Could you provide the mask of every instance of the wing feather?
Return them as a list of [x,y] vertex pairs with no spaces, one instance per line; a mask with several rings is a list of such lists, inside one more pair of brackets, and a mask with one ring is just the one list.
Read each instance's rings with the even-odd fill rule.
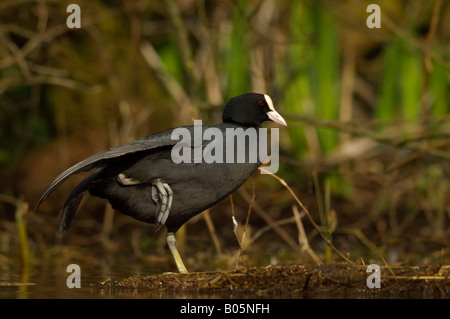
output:
[[102,168],[111,160],[122,156],[128,154],[139,152],[146,151],[165,146],[175,145],[178,141],[171,139],[171,130],[167,130],[162,132],[142,138],[136,140],[130,143],[103,151],[93,155],[67,169],[67,170],[62,173],[45,188],[35,208],[36,210],[42,202],[51,194],[64,182],[71,176],[78,173],[89,171],[95,168]]

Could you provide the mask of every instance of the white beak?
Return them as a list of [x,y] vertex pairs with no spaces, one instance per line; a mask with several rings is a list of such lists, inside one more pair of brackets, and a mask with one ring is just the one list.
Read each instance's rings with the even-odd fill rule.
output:
[[285,120],[283,118],[277,111],[274,110],[267,113],[267,114],[270,120],[272,120],[274,122],[284,126],[287,126],[287,124]]
[[270,120],[271,120],[276,123],[280,124],[284,126],[287,126],[287,124],[281,115],[276,111],[275,110],[272,100],[269,95],[265,94],[264,95],[265,99],[271,111],[270,110],[267,114]]

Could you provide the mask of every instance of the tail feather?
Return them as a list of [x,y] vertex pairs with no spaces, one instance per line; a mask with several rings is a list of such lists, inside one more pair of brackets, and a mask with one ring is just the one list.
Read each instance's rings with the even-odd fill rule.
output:
[[79,193],[69,196],[69,197],[64,206],[62,212],[60,219],[59,226],[59,233],[61,234],[68,230],[70,226],[70,224],[76,212],[83,197],[84,197],[85,191]]
[[63,207],[58,229],[61,234],[68,230],[71,222],[78,208],[80,203],[83,198],[86,191],[88,191],[92,184],[98,177],[102,173],[101,169],[82,180],[73,190],[68,197]]

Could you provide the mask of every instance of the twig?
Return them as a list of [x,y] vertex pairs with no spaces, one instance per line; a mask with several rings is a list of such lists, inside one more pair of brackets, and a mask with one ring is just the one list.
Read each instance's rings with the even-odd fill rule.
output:
[[208,209],[206,210],[205,210],[203,214],[202,214],[206,223],[210,234],[217,253],[220,258],[223,254],[222,253],[220,242],[219,239],[215,230],[215,228],[210,215],[209,209]]
[[[242,235],[242,241],[241,239],[242,244],[241,249],[243,250],[245,246],[245,237],[247,228],[249,221],[250,216],[255,199],[256,194],[255,191],[255,185],[253,179],[250,178],[250,179],[252,186],[252,194],[251,201],[250,201],[247,213],[246,221],[244,227]],[[243,254],[243,251],[242,252]]]
[[[379,143],[384,144],[398,148],[406,148],[418,152],[423,152],[437,158],[449,160],[450,156],[445,152],[443,152],[438,149],[441,146],[433,147],[423,147],[419,142],[426,140],[443,139],[448,139],[449,135],[445,133],[443,134],[423,134],[409,138],[407,138],[403,135],[396,137],[386,136],[386,134],[382,134],[366,128],[369,126],[380,125],[385,125],[395,126],[406,123],[419,124],[422,120],[420,119],[400,121],[372,121],[369,123],[364,123],[365,127],[361,128],[361,123],[357,123],[353,121],[344,122],[325,120],[303,115],[290,112],[285,112],[288,118],[300,121],[307,125],[326,127],[357,136],[361,136],[369,138]],[[434,124],[448,122],[449,116],[443,116],[436,120]],[[290,127],[295,126],[290,124]]]
[[322,263],[320,259],[314,252],[311,248],[308,241],[305,230],[304,229],[300,214],[296,205],[293,205],[292,209],[293,211],[295,221],[297,225],[298,231],[298,238],[302,253],[303,252],[307,252],[310,256],[317,264],[321,264]]
[[354,264],[356,264],[355,263],[346,257],[338,250],[335,247],[327,237],[327,236],[323,234],[319,225],[317,225],[307,209],[299,199],[287,183],[282,179],[276,175],[268,171],[265,168],[261,167],[258,169],[262,171],[266,174],[270,175],[279,181],[290,193],[298,204],[303,210],[311,223],[328,246],[334,251],[344,260],[349,263]]
[[[269,228],[273,228],[273,229],[292,249],[298,251],[299,247],[293,238],[286,232],[281,228],[279,223],[273,220],[271,216],[255,201],[252,206],[254,211],[265,221]],[[244,188],[239,188],[238,192],[239,192],[242,197],[246,202],[250,204],[251,200],[250,196]]]
[[230,202],[231,206],[232,217],[233,227],[233,232],[235,235],[236,239],[238,242],[240,248],[237,255],[236,260],[236,269],[238,269],[239,257],[241,256],[242,248],[242,243],[237,233],[238,225],[237,221],[235,217],[235,213],[234,202],[232,196],[233,195],[229,195]]
[[375,254],[381,257],[382,259],[382,254],[379,248],[368,239],[359,228],[340,228],[335,232],[342,234],[349,234],[354,236],[358,239]]
[[243,256],[246,245],[246,231],[248,226],[249,220],[256,194],[255,191],[255,187],[254,183],[252,179],[250,179],[252,184],[252,197],[248,208],[247,215],[242,234],[240,239],[238,233],[237,234],[238,223],[235,217],[234,206],[231,194],[230,199],[232,207],[232,218],[234,226],[234,230],[233,230],[239,244],[240,248],[240,250],[237,259],[241,256]]
[[436,33],[437,27],[439,20],[439,15],[442,4],[442,0],[436,0],[435,3],[430,23],[429,30],[428,34],[427,34],[423,50],[424,56],[423,58],[424,60],[425,71],[423,75],[421,86],[421,109],[422,113],[421,115],[423,130],[424,133],[428,133],[430,128],[430,116],[429,111],[430,107],[427,102],[427,95],[430,74],[432,70],[432,44]]
[[[265,226],[259,229],[253,235],[250,239],[248,243],[248,245],[250,245],[254,243],[261,235],[269,230],[273,229],[273,230],[277,229],[281,229],[279,226],[287,224],[294,223],[296,218],[292,217],[288,217],[290,218],[280,219],[282,220],[273,221]],[[298,245],[295,246],[298,248],[291,247],[295,250],[299,250],[300,249]]]
[[431,46],[434,39],[436,33],[439,20],[439,14],[440,14],[443,1],[441,0],[436,0],[435,5],[433,11],[432,17],[430,22],[429,31],[427,35],[425,45],[423,51],[424,49],[424,62],[427,73],[430,73],[432,69],[432,65],[431,61],[432,55],[432,50]]
[[178,108],[175,113],[178,114],[178,119],[181,123],[191,118],[190,114],[190,110],[194,110],[193,105],[189,96],[175,78],[165,69],[165,65],[157,52],[151,43],[147,41],[140,46],[141,54],[160,80],[174,100]]

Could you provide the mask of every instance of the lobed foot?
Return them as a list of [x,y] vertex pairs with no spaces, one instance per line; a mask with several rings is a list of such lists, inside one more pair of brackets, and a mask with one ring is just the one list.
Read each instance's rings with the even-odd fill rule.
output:
[[173,192],[169,185],[165,183],[160,179],[157,179],[152,182],[152,186],[151,193],[152,199],[156,205],[155,214],[156,225],[160,226],[165,224],[169,215],[172,206],[173,196]]

